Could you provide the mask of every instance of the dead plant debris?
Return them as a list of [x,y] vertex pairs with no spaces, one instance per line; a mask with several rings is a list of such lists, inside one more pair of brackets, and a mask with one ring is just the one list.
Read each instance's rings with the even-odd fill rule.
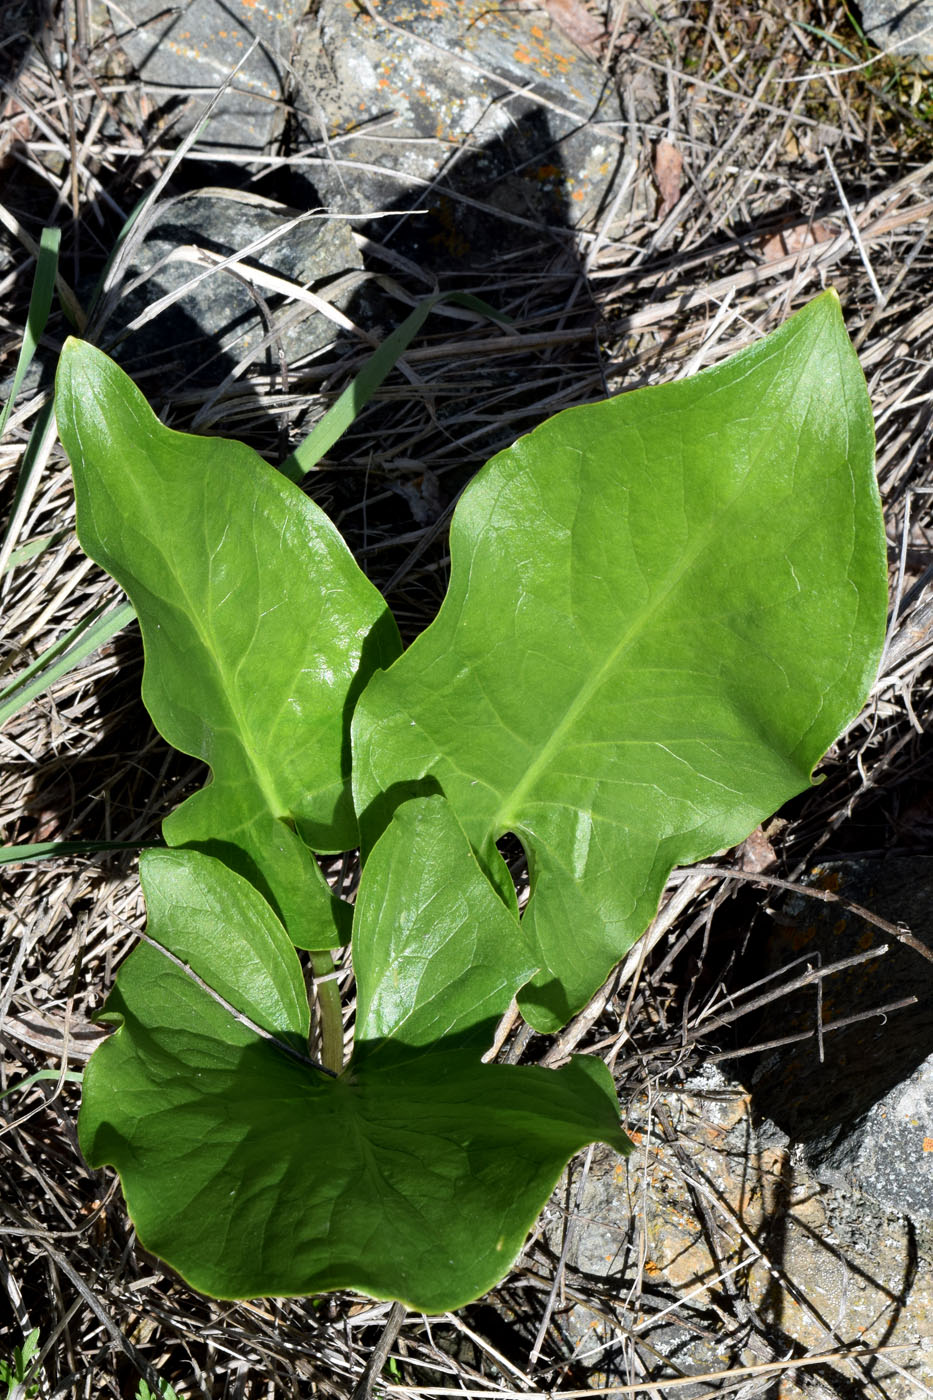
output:
[[[589,1163],[576,1167],[511,1277],[493,1294],[455,1316],[427,1319],[350,1295],[219,1304],[196,1295],[138,1246],[114,1180],[83,1165],[74,1131],[79,1071],[99,1033],[90,1021],[143,922],[132,852],[64,857],[3,868],[0,1090],[7,1123],[0,1145],[0,1360],[37,1327],[42,1358],[29,1395],[116,1398],[167,1382],[185,1399],[360,1396],[576,1394],[886,1396],[933,1393],[904,1388],[908,1354],[828,1330],[807,1355],[772,1304],[797,1289],[768,1245],[783,1209],[778,1192],[756,1236],[711,1201],[659,1105],[711,1062],[737,1054],[736,1008],[770,1005],[778,1040],[781,1001],[798,976],[756,991],[749,951],[783,894],[819,862],[845,851],[931,852],[929,723],[933,714],[933,540],[931,536],[933,112],[932,90],[891,59],[873,60],[845,4],[822,0],[746,5],[548,1],[555,20],[597,56],[627,112],[621,148],[631,195],[534,257],[477,264],[459,282],[509,314],[511,332],[437,316],[311,485],[412,636],[431,618],[445,589],[447,521],[459,488],[493,452],[558,408],[694,371],[754,340],[829,282],[837,287],[876,405],[879,475],[886,506],[893,606],[885,663],[869,704],[824,763],[822,784],[717,867],[676,874],[657,922],[588,1009],[553,1042],[531,1034],[516,1018],[502,1029],[503,1056],[553,1064],[576,1048],[605,1056],[646,1156],[629,1171],[633,1212],[614,1249],[611,1279],[578,1268],[568,1241],[580,1220]],[[14,0],[0,14],[0,378],[11,375],[23,335],[38,234],[46,222],[63,227],[63,298],[83,306],[132,207],[165,173],[178,146],[162,95],[136,82],[119,49],[133,6]],[[140,644],[132,626],[6,720],[1,734],[3,843],[155,839],[163,815],[200,779],[153,731],[139,702]],[[1,583],[0,688],[118,593],[76,548],[68,467],[56,448],[39,474]],[[336,324],[328,344],[305,363],[247,364],[214,399],[198,386],[138,378],[171,424],[242,436],[283,457],[368,354],[365,340]],[[717,1272],[692,1292],[650,1261],[638,1193],[651,1191],[651,1153],[664,1148]],[[12,512],[27,438],[48,397],[48,371],[68,326],[59,312],[42,343],[44,372],[21,393],[0,450],[4,511]],[[412,265],[371,237],[359,240],[369,264],[393,280],[379,333],[429,288]],[[254,173],[254,183],[287,195],[290,177],[329,147],[294,148],[284,141]],[[219,181],[195,143],[169,175],[169,191]],[[709,1345],[722,1364],[679,1366],[673,1328]],[[582,1307],[592,1319],[591,1345],[574,1339],[570,1317]],[[767,1254],[771,1291],[751,1288],[754,1261]],[[277,314],[294,310],[280,287],[264,288]],[[382,1337],[377,1374],[365,1369]],[[107,329],[121,331],[117,299]]]

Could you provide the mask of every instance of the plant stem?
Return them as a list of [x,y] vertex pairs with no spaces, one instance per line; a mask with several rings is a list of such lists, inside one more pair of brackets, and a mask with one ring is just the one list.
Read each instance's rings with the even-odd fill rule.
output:
[[343,1025],[341,999],[338,984],[332,978],[335,968],[332,956],[327,950],[309,954],[315,981],[315,990],[320,1017],[321,1061],[325,1067],[339,1074],[343,1067]]

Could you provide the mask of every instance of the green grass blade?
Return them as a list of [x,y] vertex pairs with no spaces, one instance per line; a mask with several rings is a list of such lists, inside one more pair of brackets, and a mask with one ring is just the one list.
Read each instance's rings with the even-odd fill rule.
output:
[[33,677],[45,669],[53,659],[72,646],[105,612],[105,607],[102,605],[94,610],[48,648],[20,672],[0,690],[0,704],[11,696],[23,686]]
[[26,327],[9,398],[0,418],[0,437],[4,431],[12,408],[48,320],[55,288],[61,232],[59,228],[44,228],[41,235],[36,270],[28,310]]
[[100,851],[137,850],[161,848],[161,843],[80,840],[78,841],[56,841],[6,846],[0,846],[0,866],[53,857],[91,853]]
[[58,529],[42,537],[37,537],[12,551],[5,567],[4,572],[16,567],[53,547],[71,535],[72,531],[68,529]]
[[511,324],[510,320],[481,299],[466,293],[439,293],[424,300],[411,313],[386,339],[311,432],[279,468],[282,473],[296,482],[313,469],[353,422],[388,375],[434,308],[441,302],[452,302],[484,315],[504,326]]
[[[100,647],[135,617],[135,611],[129,603],[123,603],[104,613],[85,620],[28,667],[26,671],[0,693],[0,727],[34,697],[46,690],[88,655]],[[63,646],[69,646],[68,650],[61,654]],[[76,636],[81,639],[71,646]],[[57,655],[58,660],[49,660]]]
[[59,1070],[40,1070],[9,1086],[0,1092],[0,1101],[12,1093],[24,1091],[30,1088],[37,1082],[48,1080],[58,1081],[62,1077],[65,1082],[80,1083],[83,1077],[82,1072],[66,1071],[63,1077]]
[[[825,30],[817,26],[801,21],[799,26],[806,31],[818,37],[857,65],[860,61],[856,54],[849,48]],[[864,42],[864,37],[853,20],[853,25]]]
[[8,523],[0,547],[0,573],[4,572],[11,556],[35,495],[43,467],[52,449],[56,434],[53,404],[50,400],[40,411],[34,423],[23,457]]

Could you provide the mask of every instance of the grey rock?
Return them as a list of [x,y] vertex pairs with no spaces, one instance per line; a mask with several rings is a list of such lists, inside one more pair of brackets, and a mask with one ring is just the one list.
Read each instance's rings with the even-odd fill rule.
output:
[[[354,214],[393,210],[404,216],[406,254],[430,268],[473,268],[505,258],[543,236],[559,242],[569,228],[591,225],[609,205],[623,164],[622,116],[617,93],[599,65],[565,38],[544,13],[492,0],[382,0],[374,12],[337,0],[321,0],[315,28],[309,29],[296,62],[306,138],[322,151],[309,175],[327,207]],[[403,220],[396,218],[372,226],[383,241]]]
[[[551,1251],[559,1256],[571,1228],[567,1259],[574,1303],[560,1315],[565,1334],[574,1347],[574,1360],[591,1385],[610,1385],[625,1378],[633,1344],[654,1375],[696,1375],[762,1361],[740,1325],[747,1308],[759,1320],[776,1355],[789,1359],[780,1383],[781,1400],[803,1400],[802,1378],[796,1384],[789,1358],[851,1341],[905,1344],[894,1356],[897,1371],[879,1355],[870,1372],[891,1400],[908,1400],[916,1394],[915,1380],[928,1380],[933,1359],[933,1232],[915,1228],[906,1215],[842,1185],[819,1182],[799,1152],[789,1151],[772,1125],[759,1123],[743,1085],[715,1066],[679,1087],[653,1087],[650,1100],[630,1106],[627,1122],[637,1138],[636,1151],[624,1161],[605,1149],[595,1150],[581,1191],[579,1162],[551,1201],[543,1230]],[[864,1375],[845,1366],[827,1372],[833,1394],[861,1394]],[[680,1151],[656,1127],[663,1114]],[[722,1323],[724,1311],[735,1319],[732,1341]],[[707,1221],[715,1221],[716,1251],[712,1251]],[[697,1199],[706,1201],[707,1219],[698,1214]],[[722,1267],[732,1270],[728,1286],[719,1277]],[[661,1373],[662,1357],[672,1365]]]
[[27,60],[31,45],[37,41],[52,12],[51,0],[5,0],[0,7],[0,82],[13,82]]
[[864,0],[860,7],[863,31],[872,44],[895,57],[911,61],[919,68],[928,71],[933,70],[933,2],[929,0]]
[[120,43],[144,84],[155,86],[151,97],[170,114],[181,102],[180,129],[185,130],[193,125],[216,90],[248,52],[255,40],[259,41],[220,102],[199,142],[201,148],[228,147],[250,152],[262,152],[282,129],[284,110],[282,105],[290,56],[296,40],[296,27],[306,8],[307,0],[277,0],[269,5],[253,0],[185,0],[179,5],[166,5],[163,0],[136,0],[131,9],[134,25],[120,36]]
[[888,1210],[901,1212],[911,1218],[933,1221],[933,1054],[917,1070],[878,1101],[865,1114],[831,1134],[806,1144],[806,1159],[818,1180],[836,1185],[854,1187]]
[[[763,972],[772,973],[797,961],[796,972],[888,947],[887,953],[823,979],[822,1022],[827,1026],[851,1017],[868,1017],[825,1034],[822,1064],[814,1031],[818,1009],[814,987],[776,1000],[746,1032],[749,1042],[808,1032],[809,1039],[769,1052],[742,1073],[759,1114],[775,1123],[791,1142],[799,1144],[823,1179],[861,1190],[920,1220],[933,1217],[933,1153],[923,1151],[924,1140],[933,1136],[930,1103],[933,1044],[933,964],[892,936],[840,907],[794,895],[784,906],[765,944]],[[915,856],[827,863],[811,878],[895,925],[902,922],[925,947],[933,948],[933,861]],[[876,1016],[868,1012],[912,999],[913,1003]]]
[[[132,373],[157,374],[160,389],[176,393],[181,384],[216,385],[243,359],[274,374],[281,351],[290,367],[335,338],[339,331],[319,310],[287,299],[259,279],[250,289],[248,271],[208,265],[243,251],[264,237],[270,240],[243,259],[247,267],[280,278],[298,288],[309,286],[345,310],[350,304],[361,261],[349,227],[343,219],[314,216],[295,224],[295,211],[265,199],[228,190],[213,189],[182,196],[162,205],[127,276],[127,292],[118,310],[119,324],[125,327],[138,317],[148,316],[160,298],[175,296],[172,302],[118,344],[117,355]],[[342,289],[334,297],[334,281],[351,274],[337,285]]]

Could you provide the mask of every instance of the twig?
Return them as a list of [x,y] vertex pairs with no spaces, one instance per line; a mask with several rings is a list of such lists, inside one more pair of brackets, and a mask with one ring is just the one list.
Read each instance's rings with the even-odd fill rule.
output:
[[407,1310],[404,1304],[395,1301],[390,1310],[381,1335],[370,1355],[363,1372],[352,1393],[351,1400],[370,1400],[374,1383],[379,1377],[407,1314]]
[[903,924],[895,924],[873,913],[868,909],[833,892],[761,873],[703,863],[690,868],[726,877],[783,889],[824,902],[838,904],[849,912],[871,924],[919,954],[933,963],[933,951],[911,934]]
[[337,1073],[312,1059],[267,1030],[238,1009],[205,981],[192,967],[147,933],[141,931],[138,937],[157,950],[182,971],[203,991],[228,1012],[234,1020],[296,1061],[326,1076],[337,1079]]
[[834,165],[828,147],[824,146],[823,153],[835,186],[851,233],[878,304],[885,299],[878,283],[863,243],[859,228],[845,194]]
[[[738,1387],[753,1377],[848,1361],[869,1360],[884,1353],[916,1349],[916,1341],[872,1347],[857,1345],[805,1356],[793,1361],[783,1360],[730,1369],[683,1376],[665,1380],[640,1381],[636,1383],[555,1391],[539,1390],[525,1392],[522,1400],[552,1400],[558,1392],[562,1400],[590,1400],[594,1396],[642,1396],[651,1390],[661,1393],[695,1386],[699,1383],[723,1383],[730,1388]],[[509,1392],[502,1389],[428,1386],[414,1386],[386,1384],[386,1394],[438,1397],[464,1397],[468,1400],[509,1400]]]

